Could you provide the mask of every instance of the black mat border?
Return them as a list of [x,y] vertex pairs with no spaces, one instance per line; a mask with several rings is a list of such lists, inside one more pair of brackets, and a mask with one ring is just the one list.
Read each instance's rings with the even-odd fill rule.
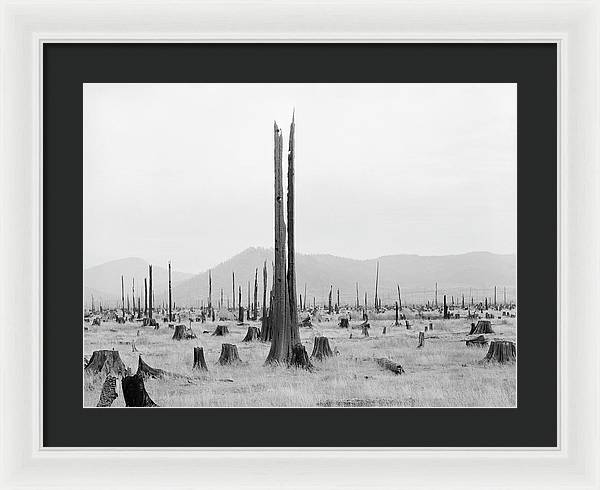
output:
[[[557,176],[557,45],[549,43],[389,44],[88,44],[56,43],[44,45],[43,92],[44,157],[43,196],[44,243],[43,440],[46,447],[257,446],[555,447],[557,440],[557,365],[553,362],[557,347],[556,322]],[[518,409],[213,409],[103,410],[81,408],[81,312],[79,308],[82,286],[82,86],[84,82],[512,82],[518,83],[518,292],[520,300],[519,323]],[[529,309],[528,304],[546,305],[543,309]]]

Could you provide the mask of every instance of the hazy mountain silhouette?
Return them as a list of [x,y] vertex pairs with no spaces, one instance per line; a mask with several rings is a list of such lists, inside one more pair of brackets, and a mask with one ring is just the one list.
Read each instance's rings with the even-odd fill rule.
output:
[[[86,303],[90,300],[90,296],[93,292],[95,300],[114,301],[121,298],[121,274],[124,278],[125,294],[132,294],[132,278],[135,278],[135,293],[136,297],[140,296],[143,305],[143,298],[144,278],[148,278],[148,262],[139,258],[126,258],[108,262],[100,265],[85,269],[84,274],[85,298]],[[153,283],[156,297],[163,294],[168,288],[168,269],[153,264]],[[192,277],[193,274],[172,270],[172,284],[176,283]]]
[[[423,290],[432,292],[437,281],[440,296],[445,290],[450,294],[468,293],[472,287],[474,296],[485,294],[490,298],[494,286],[499,286],[497,299],[501,300],[504,286],[513,297],[516,284],[516,255],[501,255],[484,252],[474,252],[458,255],[439,256],[393,255],[367,260],[358,260],[323,254],[307,255],[296,253],[297,275],[297,293],[304,295],[304,286],[306,282],[308,302],[315,296],[317,303],[323,303],[332,284],[335,297],[339,287],[341,303],[355,303],[356,297],[356,282],[359,282],[359,296],[362,304],[366,289],[369,302],[373,301],[377,260],[380,264],[379,283],[379,296],[384,300],[394,301],[397,294],[396,284],[400,285],[407,300],[424,295]],[[259,300],[262,301],[262,265],[267,260],[269,290],[272,283],[273,249],[251,247],[211,269],[213,305],[217,303],[223,287],[224,302],[232,297],[232,271],[236,277],[236,304],[238,286],[242,285],[242,303],[246,305],[248,281],[253,295],[255,269],[258,268]],[[199,305],[201,300],[206,304],[208,293],[208,270],[178,283],[174,288],[174,300],[180,304]]]

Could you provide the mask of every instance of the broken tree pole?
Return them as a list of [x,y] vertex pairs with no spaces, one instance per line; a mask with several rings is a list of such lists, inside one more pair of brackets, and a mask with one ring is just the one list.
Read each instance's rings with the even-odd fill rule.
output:
[[448,309],[446,296],[444,293],[443,300],[443,317],[444,319],[448,319],[449,318],[449,314]]
[[356,307],[358,310],[360,306],[359,297],[359,284],[357,281],[356,286]]
[[208,312],[210,316],[212,313],[212,282],[211,271],[210,268],[208,272],[209,278],[209,283],[208,302]]
[[254,295],[253,321],[254,320],[255,322],[258,318],[258,268],[256,268],[255,271]]
[[125,307],[124,288],[124,279],[122,274],[121,278],[122,294],[122,311],[123,319],[125,319]]
[[168,309],[168,316],[169,322],[173,321],[172,310],[172,300],[171,269],[171,261],[169,261],[168,264],[168,302],[169,300]]
[[399,306],[397,301],[395,304],[395,324],[393,325],[398,326],[399,324]]
[[330,287],[330,290],[328,298],[328,313],[331,314],[332,314],[332,284]]
[[236,309],[235,302],[235,297],[236,293],[235,288],[235,274],[236,273],[232,272],[232,293],[233,303],[232,307],[235,313],[235,307]]
[[267,314],[267,307],[266,303],[267,291],[267,279],[268,281],[266,259],[263,265],[263,296],[262,307],[261,330],[261,340],[266,341],[270,340],[269,325],[269,320]]
[[144,317],[148,317],[148,295],[147,282],[147,278],[144,278]]
[[438,305],[438,285],[436,281],[435,286],[435,306],[437,309]]
[[398,300],[399,309],[401,312],[402,308],[401,294],[399,285],[397,283]]
[[378,288],[379,268],[379,261],[377,261],[376,271],[376,275],[375,294],[375,308],[377,311],[378,307]]
[[242,290],[240,285],[239,287],[238,306],[238,321],[239,323],[243,323],[244,319],[244,310],[242,304]]
[[152,269],[152,265],[149,265],[149,294],[148,299],[149,305],[148,314],[150,319],[152,319],[153,311],[153,304],[154,300],[153,291],[153,284]]

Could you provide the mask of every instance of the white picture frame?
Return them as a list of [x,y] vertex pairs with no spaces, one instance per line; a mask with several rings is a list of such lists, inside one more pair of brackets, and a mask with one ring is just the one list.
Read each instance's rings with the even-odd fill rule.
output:
[[[180,1],[126,0],[105,2],[54,0],[36,2],[1,0],[1,98],[0,259],[1,308],[0,488],[80,488],[84,487],[143,488],[412,488],[600,488],[600,329],[595,312],[600,299],[599,237],[600,222],[599,201],[600,169],[598,141],[600,125],[600,5],[596,0],[442,1],[413,2],[378,0],[277,1]],[[207,448],[197,449],[175,448],[42,448],[42,238],[41,55],[44,42],[102,42],[556,42],[558,46],[558,169],[558,189],[558,343],[559,445],[556,449],[485,448],[330,448]],[[542,328],[533,324],[522,328]]]

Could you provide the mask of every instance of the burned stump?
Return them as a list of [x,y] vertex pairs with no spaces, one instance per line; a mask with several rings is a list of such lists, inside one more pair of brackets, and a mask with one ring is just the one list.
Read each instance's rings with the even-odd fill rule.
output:
[[260,336],[260,332],[258,328],[253,326],[249,326],[246,335],[242,341],[245,342],[250,342],[259,340]]
[[339,327],[342,328],[349,328],[349,322],[348,318],[341,318],[339,323]]
[[119,396],[116,392],[116,376],[108,375],[103,385],[97,407],[110,407],[114,400]]
[[491,326],[491,322],[488,320],[479,320],[476,325],[473,323],[471,323],[471,329],[469,335],[489,334],[493,334],[494,332]]
[[143,361],[140,354],[138,364],[138,369],[136,374],[144,378],[164,378],[168,373],[160,369],[153,368],[151,367]]
[[122,389],[126,407],[156,407],[157,405],[149,396],[145,389],[143,376],[136,374],[132,376],[127,376],[122,379]]
[[424,346],[424,341],[425,339],[424,332],[419,332],[418,343],[419,341],[417,348],[420,348]]
[[175,326],[175,330],[173,335],[172,340],[176,340],[180,341],[181,340],[196,339],[196,336],[191,329],[191,327],[188,329],[184,324],[179,324]]
[[121,376],[127,374],[127,368],[122,361],[118,351],[110,350],[101,350],[97,351],[94,351],[90,360],[85,367],[85,372],[88,374],[113,374],[117,376]]
[[385,369],[389,370],[398,375],[400,374],[404,374],[405,372],[403,368],[400,364],[395,363],[387,358],[375,358],[375,362],[381,367]]
[[327,337],[315,337],[314,342],[313,350],[310,358],[315,358],[318,360],[322,360],[326,357],[332,357],[333,353],[330,347],[329,341]]
[[290,359],[289,366],[301,369],[305,369],[309,371],[312,371],[314,367],[309,360],[308,355],[304,347],[300,342],[292,346],[292,353]]
[[202,347],[194,347],[193,352],[194,358],[193,369],[200,369],[206,371],[208,371],[204,356],[204,352]]
[[227,326],[225,325],[217,325],[217,326],[213,333],[212,332],[212,336],[224,336],[229,335],[229,331]]
[[516,346],[514,342],[509,341],[493,340],[490,345],[488,352],[483,360],[488,362],[495,361],[500,363],[515,362],[516,360]]
[[241,363],[241,359],[239,357],[238,353],[237,346],[232,344],[225,343],[222,344],[222,348],[219,360],[218,359],[219,364],[224,365],[236,364]]
[[471,339],[467,339],[466,342],[466,346],[484,347],[488,345],[488,341],[485,339],[484,335],[480,335],[476,337]]

